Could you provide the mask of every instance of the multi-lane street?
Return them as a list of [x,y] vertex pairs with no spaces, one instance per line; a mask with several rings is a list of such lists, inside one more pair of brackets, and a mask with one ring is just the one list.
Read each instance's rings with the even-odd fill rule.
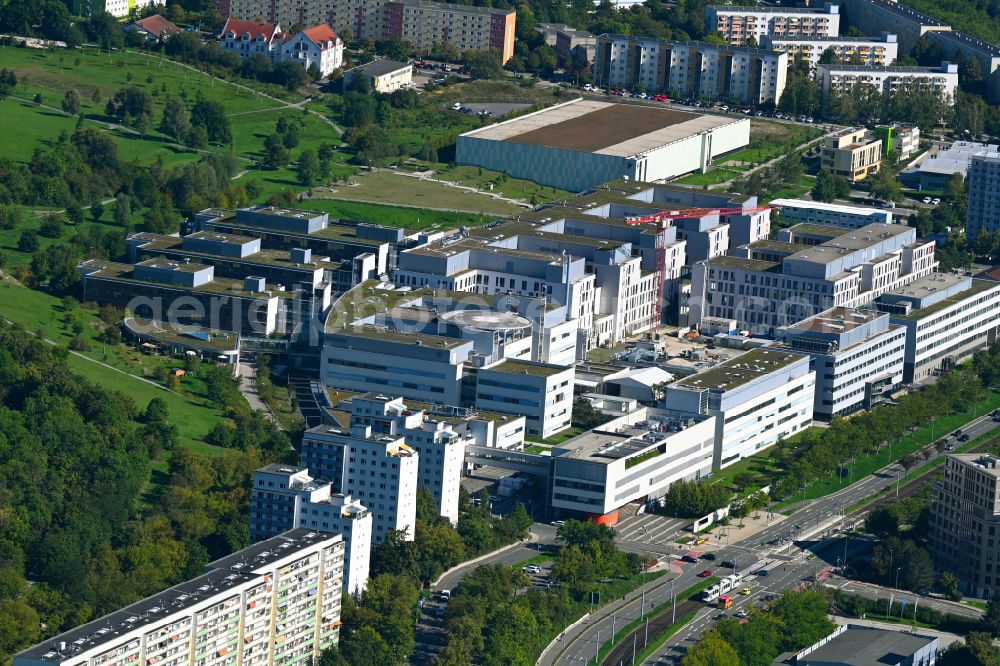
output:
[[[800,585],[805,576],[821,574],[824,562],[813,557],[808,549],[825,536],[834,534],[844,526],[859,519],[859,515],[843,515],[856,503],[896,484],[906,472],[901,465],[893,464],[844,488],[836,493],[802,505],[789,519],[766,526],[751,537],[716,548],[715,562],[683,563],[679,558],[687,549],[673,543],[674,535],[667,530],[646,539],[648,532],[628,530],[619,546],[634,552],[646,552],[668,559],[671,573],[647,585],[627,598],[610,604],[580,624],[570,629],[543,654],[538,664],[577,664],[593,661],[599,645],[608,641],[616,629],[645,614],[649,609],[670,601],[674,595],[699,581],[697,574],[707,568],[715,571],[717,563],[728,560],[735,562],[738,571],[745,572],[764,559],[780,562],[780,570],[767,577],[754,580],[756,591],[751,597],[741,599],[741,604],[753,603],[762,594],[778,592]],[[685,630],[668,639],[663,655],[669,660],[682,654],[677,648],[692,637],[696,638],[712,621],[718,610],[705,608]],[[986,415],[969,423],[962,430],[973,439],[1000,426]],[[832,553],[832,564],[836,563],[837,553]]]

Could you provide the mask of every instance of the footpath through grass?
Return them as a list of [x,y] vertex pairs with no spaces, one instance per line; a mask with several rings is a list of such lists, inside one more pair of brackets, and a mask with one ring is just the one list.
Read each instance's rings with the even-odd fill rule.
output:
[[831,475],[817,481],[805,488],[803,492],[773,506],[771,510],[778,510],[806,500],[821,498],[838,491],[874,472],[915,452],[960,427],[1000,406],[1000,393],[993,392],[969,410],[940,417],[934,420],[933,424],[916,430],[890,445],[885,446],[876,454],[870,454],[844,467],[848,471],[842,476]]
[[[139,362],[129,363],[125,355],[134,353],[126,345],[104,345],[97,340],[99,319],[94,311],[76,303],[69,314],[85,325],[79,336],[91,342],[92,350],[81,355],[69,354],[68,361],[70,366],[85,377],[104,387],[127,393],[142,410],[154,396],[166,400],[170,410],[171,420],[178,428],[179,442],[201,453],[212,455],[220,454],[222,450],[204,443],[203,438],[222,417],[221,412],[210,403],[202,382],[194,378],[182,380],[182,393],[174,392],[138,379],[148,371],[152,374],[155,364],[172,364],[168,357],[142,356]],[[66,315],[61,300],[45,293],[27,288],[4,280],[0,285],[0,316],[23,326],[30,333],[38,332],[60,345],[68,345],[74,333],[62,323]],[[110,368],[100,364],[105,363],[115,367]]]

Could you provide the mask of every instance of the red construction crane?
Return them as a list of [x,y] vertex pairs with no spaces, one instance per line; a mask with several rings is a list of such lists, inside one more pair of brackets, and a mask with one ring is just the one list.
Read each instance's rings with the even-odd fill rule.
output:
[[713,215],[723,216],[730,215],[745,215],[774,209],[770,206],[757,206],[745,208],[691,208],[676,210],[664,210],[648,215],[626,218],[625,222],[630,225],[651,224],[656,224],[661,233],[657,236],[656,244],[656,260],[657,293],[655,309],[655,325],[659,326],[662,322],[662,297],[664,277],[666,240],[666,229],[670,227],[674,220],[697,218]]

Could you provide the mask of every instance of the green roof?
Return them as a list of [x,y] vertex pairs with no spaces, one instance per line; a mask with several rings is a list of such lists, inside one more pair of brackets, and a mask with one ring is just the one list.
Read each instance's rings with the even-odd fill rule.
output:
[[569,369],[568,367],[543,363],[531,362],[516,360],[507,360],[497,365],[484,369],[486,370],[521,375],[545,376],[546,377],[558,374]]
[[781,265],[778,263],[739,257],[724,255],[710,259],[705,262],[709,267],[716,268],[729,268],[763,272],[773,270]]
[[452,349],[464,345],[471,345],[472,341],[469,340],[432,335],[397,331],[371,325],[349,326],[331,332],[335,334],[340,334],[350,336],[425,347],[437,349]]
[[708,370],[689,376],[675,383],[677,387],[698,390],[706,389],[725,392],[733,389],[778,370],[806,357],[800,355],[768,348],[757,348]]
[[1000,287],[1000,283],[990,280],[972,279],[972,287],[924,308],[916,309],[911,310],[908,315],[892,315],[891,320],[912,321],[917,321],[928,317],[949,307],[957,304],[982,292],[995,288]]
[[799,223],[788,228],[790,232],[826,237],[827,238],[835,238],[850,232],[850,228],[836,226],[806,223]]

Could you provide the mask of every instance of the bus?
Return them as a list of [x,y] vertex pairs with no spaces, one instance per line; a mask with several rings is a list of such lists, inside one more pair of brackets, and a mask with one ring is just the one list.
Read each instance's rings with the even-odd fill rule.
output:
[[727,595],[721,595],[718,600],[718,607],[723,610],[731,608],[733,603],[731,597]]

